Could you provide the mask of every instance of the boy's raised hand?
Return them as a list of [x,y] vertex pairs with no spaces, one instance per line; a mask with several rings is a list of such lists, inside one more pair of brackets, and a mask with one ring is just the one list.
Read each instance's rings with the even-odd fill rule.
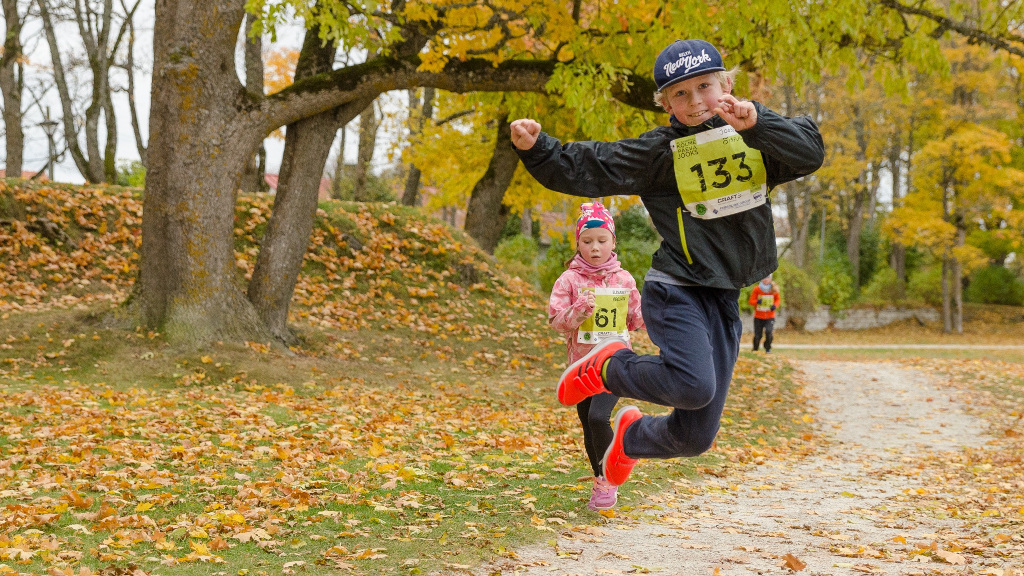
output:
[[742,101],[729,94],[724,94],[719,97],[720,106],[713,111],[736,130],[739,131],[753,127],[757,121],[757,112],[753,103],[748,101]]
[[541,129],[541,125],[533,119],[517,119],[511,123],[511,138],[515,147],[521,150],[528,150],[532,148],[536,142]]

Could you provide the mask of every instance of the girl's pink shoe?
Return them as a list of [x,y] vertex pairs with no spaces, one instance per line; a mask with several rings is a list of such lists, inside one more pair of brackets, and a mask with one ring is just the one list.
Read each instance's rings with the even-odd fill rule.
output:
[[613,508],[617,501],[617,486],[610,483],[602,477],[595,478],[591,497],[587,505],[588,509],[592,511],[607,510]]

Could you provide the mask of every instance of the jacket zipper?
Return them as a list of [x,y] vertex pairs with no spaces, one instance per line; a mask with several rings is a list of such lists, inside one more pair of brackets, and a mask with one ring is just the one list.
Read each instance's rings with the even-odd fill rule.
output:
[[677,210],[677,214],[680,238],[682,248],[688,263],[692,265],[693,261],[688,249],[682,215],[682,209],[680,206]]

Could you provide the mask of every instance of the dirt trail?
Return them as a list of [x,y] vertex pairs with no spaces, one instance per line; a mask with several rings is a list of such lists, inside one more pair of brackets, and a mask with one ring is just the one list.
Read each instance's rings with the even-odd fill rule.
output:
[[606,525],[586,533],[564,531],[555,547],[548,544],[517,550],[517,558],[485,568],[479,574],[581,575],[647,573],[690,576],[717,576],[795,573],[783,565],[787,554],[806,564],[800,575],[882,574],[887,575],[974,574],[1011,567],[967,565],[913,552],[915,543],[934,541],[937,535],[956,527],[952,519],[940,520],[916,513],[899,497],[920,487],[913,478],[886,473],[900,468],[902,457],[923,451],[937,452],[982,445],[986,439],[981,421],[963,412],[953,390],[937,389],[924,373],[889,363],[800,362],[822,431],[835,439],[820,455],[795,463],[767,464],[744,471],[740,477],[704,478],[699,495],[691,495],[684,485],[655,496],[648,507],[617,517]]

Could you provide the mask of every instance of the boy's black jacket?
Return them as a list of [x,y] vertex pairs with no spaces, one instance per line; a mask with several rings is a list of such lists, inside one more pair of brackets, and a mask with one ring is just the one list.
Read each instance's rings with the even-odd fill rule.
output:
[[[592,198],[615,195],[639,195],[662,239],[660,247],[653,256],[652,267],[687,284],[730,289],[751,285],[773,272],[778,266],[771,202],[744,212],[709,220],[695,218],[685,209],[676,184],[670,143],[676,139],[726,125],[725,121],[716,116],[700,126],[688,127],[671,117],[671,125],[657,128],[636,138],[610,142],[570,142],[565,144],[542,132],[533,148],[518,153],[528,171],[545,187],[561,193]],[[756,101],[757,122],[752,128],[739,132],[747,146],[759,150],[763,155],[769,192],[776,186],[812,173],[820,167],[824,159],[824,145],[816,124],[808,117],[785,118]],[[691,264],[684,253],[680,233],[685,234]],[[680,231],[678,211],[681,207],[683,227]]]

